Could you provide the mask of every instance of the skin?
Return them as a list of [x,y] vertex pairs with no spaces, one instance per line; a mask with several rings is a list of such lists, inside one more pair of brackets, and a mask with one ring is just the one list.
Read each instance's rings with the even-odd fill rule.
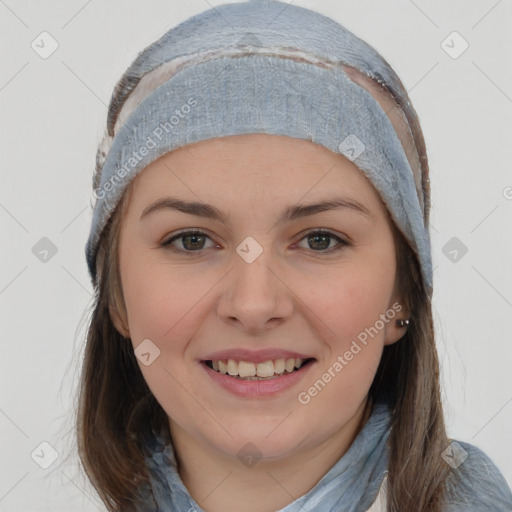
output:
[[[296,395],[312,386],[350,347],[353,340],[399,302],[403,310],[394,318],[409,318],[409,311],[397,293],[395,249],[390,217],[377,191],[353,162],[310,141],[265,134],[252,134],[207,140],[168,153],[144,169],[133,182],[119,240],[120,271],[126,314],[111,311],[116,328],[136,346],[148,338],[160,349],[160,355],[148,367],[137,361],[145,380],[167,414],[177,456],[179,474],[194,500],[208,512],[234,510],[242,504],[245,512],[270,512],[283,507],[309,491],[348,449],[364,424],[363,409],[385,345],[397,342],[406,332],[390,320],[320,393],[306,405],[299,403]],[[301,382],[273,398],[253,399],[236,397],[212,383],[197,361],[212,351],[240,347],[256,350],[273,347],[299,351],[317,359]],[[281,224],[275,224],[284,206],[335,198],[346,198],[360,202],[371,212],[369,217],[349,209],[333,209]],[[169,209],[160,209],[140,218],[145,208],[168,194],[185,201],[201,201],[222,210],[229,218],[228,224]],[[249,264],[238,255],[235,248],[249,235],[263,247],[261,255]],[[236,453],[249,441],[264,455],[254,467],[243,466]],[[207,235],[197,240],[199,250],[193,249],[194,239],[178,238],[168,247],[160,245],[182,230],[198,229]],[[307,233],[321,228],[332,233],[332,238],[308,241]],[[405,146],[406,135],[396,117],[397,128]]]

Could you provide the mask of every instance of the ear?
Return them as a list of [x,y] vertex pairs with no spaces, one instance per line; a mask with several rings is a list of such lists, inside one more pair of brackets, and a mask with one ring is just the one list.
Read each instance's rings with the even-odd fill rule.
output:
[[124,312],[120,313],[113,305],[109,305],[109,311],[111,319],[116,329],[123,337],[128,338],[130,337],[129,330],[127,326],[126,316]]
[[407,332],[408,326],[401,327],[396,325],[396,321],[400,319],[407,320],[405,319],[410,319],[410,309],[400,295],[395,294],[389,304],[387,315],[390,320],[386,327],[386,331],[384,345],[391,345],[401,339],[405,334]]

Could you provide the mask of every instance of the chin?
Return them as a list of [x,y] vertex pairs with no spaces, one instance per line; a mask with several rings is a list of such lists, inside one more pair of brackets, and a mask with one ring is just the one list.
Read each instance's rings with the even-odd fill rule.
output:
[[[225,451],[232,455],[239,456],[239,452],[251,451],[260,452],[259,455],[269,459],[273,459],[285,457],[296,450],[304,441],[304,432],[301,436],[299,432],[290,432],[291,418],[286,419],[283,423],[283,416],[277,422],[274,418],[270,418],[266,421],[259,421],[256,425],[254,420],[230,423],[227,429],[232,436],[224,435],[222,440],[217,447],[223,451]],[[290,422],[287,429],[285,426],[286,422]],[[304,429],[304,423],[300,425]]]

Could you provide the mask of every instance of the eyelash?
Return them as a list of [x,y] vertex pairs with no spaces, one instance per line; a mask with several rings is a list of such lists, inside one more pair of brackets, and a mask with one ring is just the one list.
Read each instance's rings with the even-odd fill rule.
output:
[[[173,252],[181,254],[188,253],[191,255],[194,253],[199,253],[205,249],[192,250],[178,249],[169,245],[173,242],[188,235],[194,235],[205,236],[211,239],[206,233],[198,230],[189,230],[177,234],[160,244],[161,246]],[[329,249],[323,250],[311,250],[316,253],[326,253],[330,254],[338,251],[351,244],[329,231],[318,229],[307,232],[297,243],[312,235],[328,236],[337,240],[339,244]]]

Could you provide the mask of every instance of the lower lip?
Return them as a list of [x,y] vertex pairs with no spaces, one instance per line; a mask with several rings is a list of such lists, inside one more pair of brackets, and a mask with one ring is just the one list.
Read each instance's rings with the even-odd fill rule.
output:
[[279,377],[270,380],[252,381],[238,379],[225,374],[222,374],[210,368],[204,363],[200,362],[200,366],[204,369],[212,380],[224,388],[237,396],[254,398],[271,397],[291,387],[300,381],[309,371],[315,360],[311,360],[300,368],[289,374],[285,374]]

